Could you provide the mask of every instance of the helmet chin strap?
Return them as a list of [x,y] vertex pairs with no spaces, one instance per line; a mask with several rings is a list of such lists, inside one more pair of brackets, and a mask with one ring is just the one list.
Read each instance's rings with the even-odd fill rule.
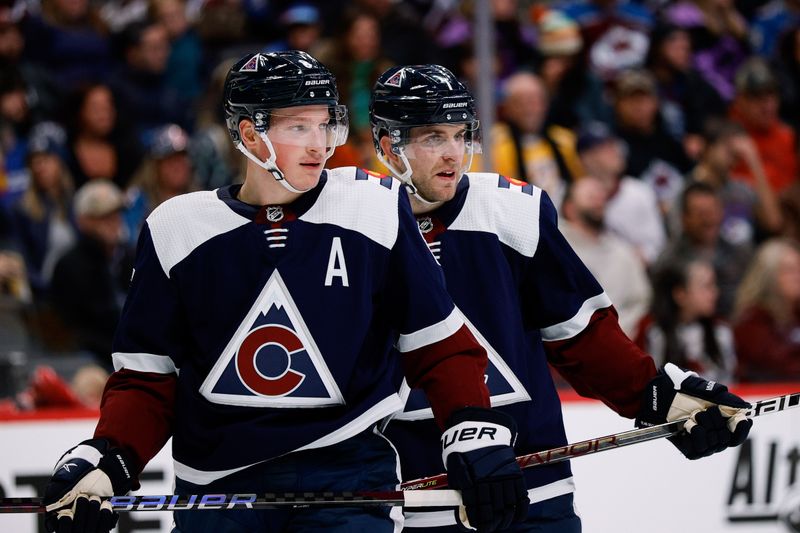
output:
[[[313,188],[302,189],[298,189],[291,185],[276,163],[276,152],[273,145],[266,132],[259,132],[258,134],[269,150],[270,156],[264,161],[261,160],[248,150],[241,141],[237,143],[236,148],[257,165],[271,173],[275,180],[290,192],[301,194],[307,192]],[[333,151],[326,155],[323,163],[332,155]]]
[[412,176],[412,169],[404,150],[401,146],[398,154],[406,170],[401,172],[393,165],[385,155],[381,153],[377,154],[378,159],[390,170],[392,171],[397,178],[407,186],[411,195],[417,200],[423,204],[428,205],[433,205],[439,202],[432,202],[422,197],[419,193],[417,188],[413,183],[411,176]]

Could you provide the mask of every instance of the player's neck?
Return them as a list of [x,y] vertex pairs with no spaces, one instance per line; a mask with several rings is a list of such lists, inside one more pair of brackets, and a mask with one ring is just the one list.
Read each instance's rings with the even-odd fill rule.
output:
[[291,192],[278,182],[270,172],[258,168],[254,168],[248,165],[246,177],[238,195],[238,199],[243,202],[252,205],[260,206],[267,205],[283,205],[291,203],[302,195],[302,193]]
[[425,214],[431,212],[435,210],[446,202],[433,202],[435,203],[424,202],[415,197],[413,194],[409,194],[410,204],[411,202],[412,211],[415,216]]

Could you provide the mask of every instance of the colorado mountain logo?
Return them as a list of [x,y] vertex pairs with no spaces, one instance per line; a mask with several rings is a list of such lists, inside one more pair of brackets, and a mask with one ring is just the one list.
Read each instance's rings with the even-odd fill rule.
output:
[[321,407],[345,404],[343,397],[277,269],[267,283],[200,388],[201,394],[211,402],[230,405],[283,408],[300,407]]
[[[488,356],[488,363],[485,376],[486,384],[489,390],[492,407],[527,401],[531,399],[524,387],[511,369],[503,360],[496,351],[462,313],[462,318],[479,343],[486,349]],[[417,420],[433,418],[432,410],[423,391],[416,389],[412,391],[404,379],[399,394],[402,400],[407,401],[402,413],[397,414],[393,418],[397,420]]]

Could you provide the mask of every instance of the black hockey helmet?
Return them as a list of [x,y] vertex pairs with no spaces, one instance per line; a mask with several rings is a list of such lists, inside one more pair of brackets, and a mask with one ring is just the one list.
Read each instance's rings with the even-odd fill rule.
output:
[[392,143],[393,150],[408,142],[410,128],[438,124],[467,124],[468,141],[476,140],[479,123],[476,112],[474,99],[469,91],[447,68],[433,64],[389,68],[379,77],[373,88],[369,108],[373,139],[377,153],[382,156],[384,153],[380,146],[380,138],[384,135],[389,135]]
[[[240,143],[238,124],[244,118],[252,120],[257,131],[263,132],[268,129],[271,109],[311,105],[328,105],[332,120],[347,123],[346,109],[338,104],[338,92],[333,74],[315,58],[302,51],[282,51],[284,52],[247,54],[232,66],[226,78],[224,89],[224,106],[227,126],[235,146]],[[343,144],[346,139],[346,131],[343,139],[337,139],[335,146]]]

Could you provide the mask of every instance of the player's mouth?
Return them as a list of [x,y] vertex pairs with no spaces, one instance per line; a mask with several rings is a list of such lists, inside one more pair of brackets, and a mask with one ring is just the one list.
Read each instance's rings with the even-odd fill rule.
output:
[[439,172],[435,175],[443,179],[447,180],[451,180],[455,178],[456,174],[457,173],[453,170],[446,170]]
[[302,167],[311,170],[317,170],[322,168],[323,163],[320,161],[316,162],[301,162],[300,165]]

